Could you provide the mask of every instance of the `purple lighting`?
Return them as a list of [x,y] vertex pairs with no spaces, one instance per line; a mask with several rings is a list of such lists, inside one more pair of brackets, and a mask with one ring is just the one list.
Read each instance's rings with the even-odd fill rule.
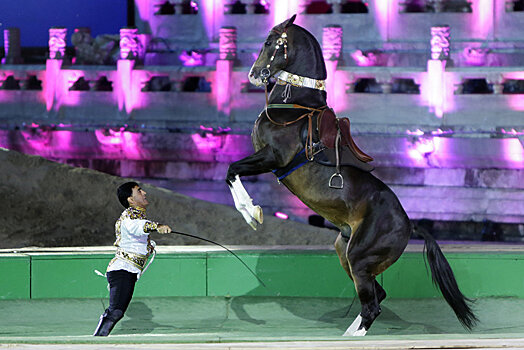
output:
[[195,145],[200,152],[205,154],[212,153],[220,149],[222,145],[222,136],[216,136],[206,131],[203,136],[198,133],[192,134],[191,137]]
[[504,158],[509,162],[521,167],[524,161],[524,150],[522,145],[518,138],[503,139]]
[[275,216],[280,219],[286,220],[287,218],[288,220],[288,215],[282,212],[275,212],[274,215]]
[[111,129],[96,129],[95,131],[95,135],[97,139],[98,142],[103,145],[118,145],[122,144],[122,128],[121,131],[115,131]]
[[414,130],[416,131],[407,130],[406,133],[408,135],[420,136],[424,135],[424,132],[422,130],[418,129]]
[[201,66],[204,64],[203,61],[203,55],[195,51],[191,51],[189,54],[187,51],[183,51],[179,56],[180,61],[182,61],[183,65],[188,67],[197,66]]

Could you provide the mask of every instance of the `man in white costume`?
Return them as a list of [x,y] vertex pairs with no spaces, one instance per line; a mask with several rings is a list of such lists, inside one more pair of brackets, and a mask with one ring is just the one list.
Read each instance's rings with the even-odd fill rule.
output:
[[110,290],[110,299],[109,306],[101,316],[94,336],[108,336],[115,325],[123,316],[131,300],[136,282],[144,270],[148,257],[153,253],[155,246],[154,241],[150,240],[150,233],[154,231],[163,234],[173,232],[169,226],[148,220],[146,216],[146,208],[149,203],[146,198],[146,192],[135,182],[126,182],[117,189],[118,199],[125,209],[115,224],[116,240],[114,244],[117,248],[115,256],[110,262],[107,268],[106,274]]

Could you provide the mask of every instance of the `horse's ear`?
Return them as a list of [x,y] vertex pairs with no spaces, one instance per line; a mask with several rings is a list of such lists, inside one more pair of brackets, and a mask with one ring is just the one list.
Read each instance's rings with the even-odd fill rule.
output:
[[294,14],[294,15],[283,23],[284,28],[286,28],[292,25],[296,17],[296,14]]

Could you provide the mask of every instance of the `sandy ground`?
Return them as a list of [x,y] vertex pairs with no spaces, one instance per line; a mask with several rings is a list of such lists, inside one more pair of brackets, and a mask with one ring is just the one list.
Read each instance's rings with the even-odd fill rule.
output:
[[[16,248],[32,246],[47,247],[99,246],[112,244],[114,240],[114,223],[123,209],[116,198],[116,187],[129,180],[88,169],[71,167],[41,158],[3,149],[0,149],[0,193],[1,201],[0,232],[0,248]],[[264,224],[256,231],[252,230],[234,208],[199,200],[156,187],[143,185],[151,204],[148,209],[150,219],[168,224],[175,230],[201,236],[228,245],[331,245],[337,236],[335,231],[266,216]],[[160,235],[155,233],[152,237],[160,245],[209,244],[198,240],[177,235]]]

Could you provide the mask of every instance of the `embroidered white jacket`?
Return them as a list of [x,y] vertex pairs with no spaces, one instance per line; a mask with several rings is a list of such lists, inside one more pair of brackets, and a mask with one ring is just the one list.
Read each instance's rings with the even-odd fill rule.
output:
[[[144,208],[136,208],[130,207],[123,211],[120,217],[115,224],[116,240],[114,244],[119,249],[130,255],[139,255],[147,257],[154,251],[154,241],[151,241],[149,236],[151,232],[157,229],[158,223],[148,220],[146,216],[146,212]],[[107,268],[107,272],[118,270],[125,270],[140,275],[142,271],[132,260],[123,258],[118,255],[112,259]]]

